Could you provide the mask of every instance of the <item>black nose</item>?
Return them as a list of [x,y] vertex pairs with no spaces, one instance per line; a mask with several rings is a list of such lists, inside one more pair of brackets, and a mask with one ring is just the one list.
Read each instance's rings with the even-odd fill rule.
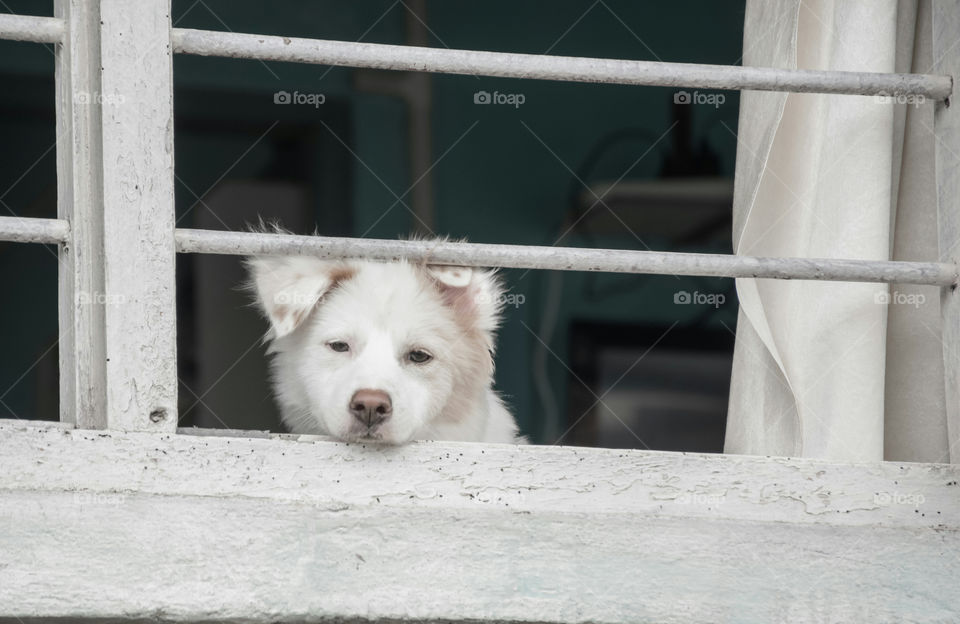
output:
[[392,412],[392,403],[389,394],[381,390],[371,389],[361,389],[356,391],[350,401],[349,410],[357,420],[369,427],[377,425],[387,419]]

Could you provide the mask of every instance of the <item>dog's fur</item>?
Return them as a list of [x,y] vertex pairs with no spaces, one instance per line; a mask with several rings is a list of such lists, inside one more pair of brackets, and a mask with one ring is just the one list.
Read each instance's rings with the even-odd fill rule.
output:
[[[500,319],[502,288],[494,272],[458,267],[416,265],[408,262],[330,261],[307,257],[256,257],[247,259],[256,299],[271,326],[267,334],[275,392],[285,425],[294,433],[328,434],[345,441],[375,441],[396,445],[419,439],[477,441],[509,443],[522,442],[514,420],[492,388],[494,336]],[[387,401],[378,418],[364,420],[361,401],[371,393]],[[426,354],[431,359],[417,363]]]

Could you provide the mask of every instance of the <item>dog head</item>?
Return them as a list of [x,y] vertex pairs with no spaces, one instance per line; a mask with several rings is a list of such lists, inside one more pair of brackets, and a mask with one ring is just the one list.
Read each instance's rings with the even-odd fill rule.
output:
[[257,300],[271,327],[267,336],[273,356],[274,385],[288,426],[294,431],[325,433],[346,441],[369,440],[398,445],[414,439],[447,439],[461,436],[472,406],[485,405],[486,395],[492,381],[494,334],[499,321],[502,289],[493,272],[460,267],[414,265],[407,262],[328,261],[304,257],[259,257],[248,260]]

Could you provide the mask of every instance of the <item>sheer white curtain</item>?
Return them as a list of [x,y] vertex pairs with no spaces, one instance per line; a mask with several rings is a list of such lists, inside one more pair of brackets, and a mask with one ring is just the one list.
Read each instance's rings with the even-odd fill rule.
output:
[[[938,287],[741,279],[737,284],[741,307],[737,332],[725,452],[816,457],[860,461],[890,460],[940,462],[960,460],[960,443],[950,449],[945,415]],[[922,260],[938,259],[934,169],[933,104],[859,96],[744,92],[741,100],[734,207],[734,250],[743,255]],[[929,73],[932,67],[930,2],[883,0],[747,0],[743,65],[786,68]]]

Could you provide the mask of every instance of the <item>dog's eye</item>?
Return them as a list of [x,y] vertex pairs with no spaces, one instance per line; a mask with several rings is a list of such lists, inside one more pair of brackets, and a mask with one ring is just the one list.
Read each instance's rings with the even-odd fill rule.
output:
[[422,364],[432,359],[433,356],[426,352],[422,350],[413,350],[409,352],[407,356],[410,361],[417,364]]
[[333,351],[338,352],[345,352],[349,350],[349,346],[346,342],[340,341],[334,341],[327,344]]

